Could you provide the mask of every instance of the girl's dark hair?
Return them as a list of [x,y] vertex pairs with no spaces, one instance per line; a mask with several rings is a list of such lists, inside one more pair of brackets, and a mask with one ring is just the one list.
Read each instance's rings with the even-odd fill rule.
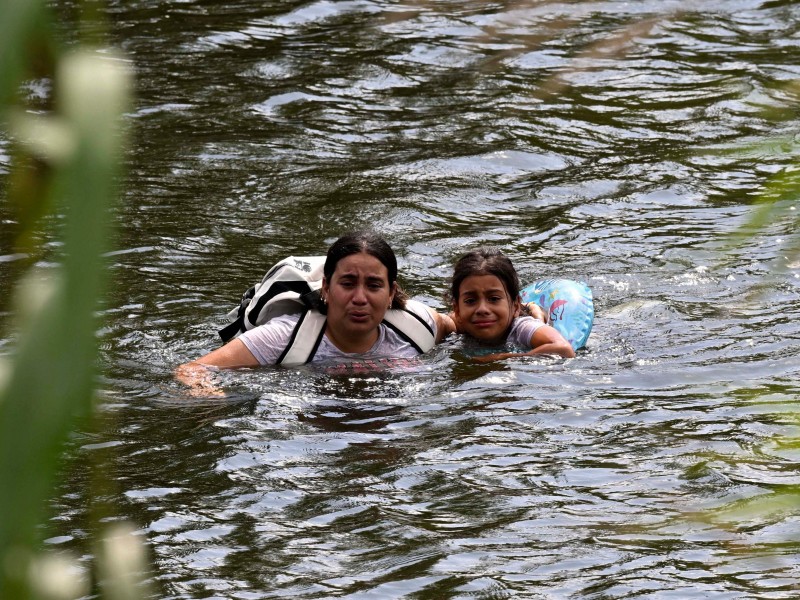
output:
[[448,299],[450,303],[457,302],[461,285],[467,277],[475,275],[492,275],[497,277],[503,284],[512,301],[518,298],[520,289],[520,282],[516,271],[510,259],[502,253],[499,249],[491,247],[481,247],[462,256],[455,264],[450,287]]
[[[364,252],[376,258],[387,268],[389,285],[396,284],[398,271],[396,256],[393,250],[385,240],[375,232],[367,230],[346,233],[332,244],[328,250],[323,270],[326,280],[330,282],[339,261],[351,255]],[[391,308],[396,309],[405,308],[408,297],[398,284]]]

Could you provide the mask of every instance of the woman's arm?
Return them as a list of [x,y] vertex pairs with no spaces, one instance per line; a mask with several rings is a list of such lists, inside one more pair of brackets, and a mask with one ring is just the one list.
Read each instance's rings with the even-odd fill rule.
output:
[[175,373],[176,379],[188,386],[190,395],[195,396],[225,396],[224,391],[213,381],[213,373],[220,368],[228,369],[235,368],[254,367],[259,365],[258,361],[241,340],[235,339],[227,344],[209,353],[198,359],[183,364],[176,368]]

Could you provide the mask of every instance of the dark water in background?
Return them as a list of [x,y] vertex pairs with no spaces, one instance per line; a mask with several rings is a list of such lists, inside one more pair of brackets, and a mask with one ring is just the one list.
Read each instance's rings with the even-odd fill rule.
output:
[[[754,0],[598,2],[477,1],[110,2],[113,37],[135,64],[138,81],[129,181],[122,205],[103,343],[102,432],[76,434],[69,449],[75,460],[54,501],[49,546],[88,555],[93,534],[88,506],[109,500],[119,516],[135,521],[151,545],[160,598],[793,598],[800,594],[800,507],[725,520],[709,510],[774,497],[800,484],[798,452],[780,442],[794,430],[800,368],[800,265],[783,251],[798,221],[792,200],[768,228],[722,262],[723,236],[744,222],[770,177],[797,160],[800,4]],[[213,348],[224,313],[268,265],[289,254],[319,254],[344,230],[367,225],[384,233],[400,255],[403,281],[414,296],[439,307],[451,264],[463,250],[489,242],[510,254],[525,281],[558,275],[587,281],[594,291],[597,315],[589,347],[574,360],[535,359],[476,366],[446,343],[416,371],[339,378],[305,370],[257,370],[223,375],[234,402],[189,402],[171,378],[172,367]],[[66,23],[76,8],[59,4]]]

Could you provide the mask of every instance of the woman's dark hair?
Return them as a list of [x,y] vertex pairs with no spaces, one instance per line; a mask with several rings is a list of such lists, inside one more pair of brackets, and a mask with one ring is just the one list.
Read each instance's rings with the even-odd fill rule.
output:
[[503,284],[513,303],[519,296],[520,284],[517,273],[510,259],[502,253],[499,249],[491,247],[481,247],[462,256],[455,264],[450,286],[448,302],[453,303],[457,302],[461,285],[467,277],[475,275],[492,275],[497,277]]
[[[339,261],[351,255],[363,252],[375,257],[387,268],[389,285],[395,284],[397,280],[398,269],[395,253],[386,241],[375,232],[367,230],[346,233],[332,244],[328,250],[323,270],[326,280],[330,282]],[[391,308],[400,309],[405,307],[408,297],[398,284]]]

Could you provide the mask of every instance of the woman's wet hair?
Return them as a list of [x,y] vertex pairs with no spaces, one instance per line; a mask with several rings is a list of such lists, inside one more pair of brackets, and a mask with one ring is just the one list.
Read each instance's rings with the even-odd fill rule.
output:
[[466,278],[475,275],[492,275],[497,277],[504,286],[512,302],[519,297],[520,285],[518,275],[510,259],[498,249],[493,247],[480,247],[461,257],[455,264],[450,286],[449,295],[447,299],[450,303],[456,303],[458,299],[461,285]]
[[[395,253],[386,241],[378,234],[369,230],[362,230],[345,234],[332,244],[328,250],[323,270],[326,280],[330,283],[338,262],[349,256],[363,252],[375,257],[386,267],[388,274],[388,282],[390,287],[397,282],[398,268]],[[396,309],[405,308],[408,297],[398,284],[391,308]]]

